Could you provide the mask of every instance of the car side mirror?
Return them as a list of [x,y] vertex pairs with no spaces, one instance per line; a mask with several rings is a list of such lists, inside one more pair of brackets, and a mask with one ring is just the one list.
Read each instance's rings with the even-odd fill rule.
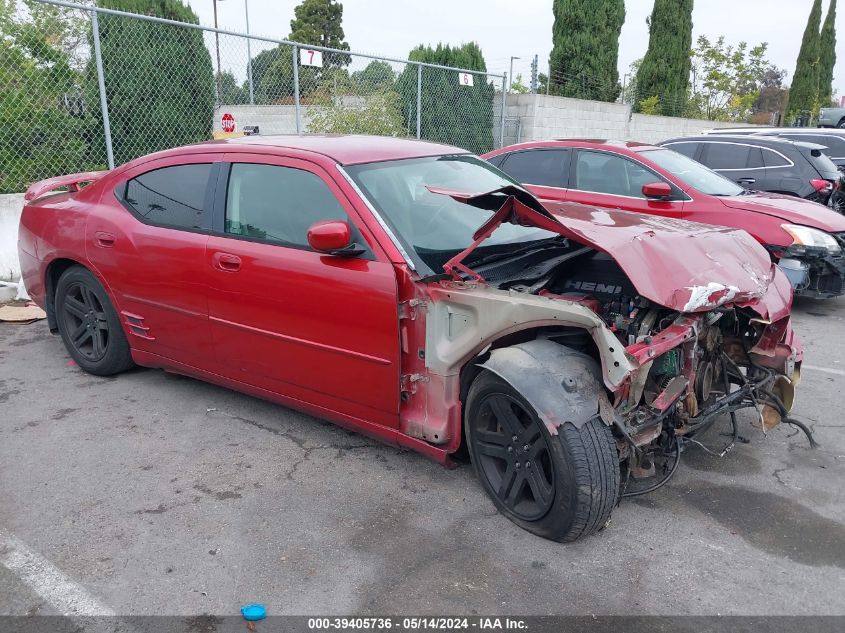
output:
[[654,182],[643,185],[642,192],[645,197],[649,199],[656,199],[661,200],[669,199],[672,195],[673,192],[671,187],[668,183],[660,181],[662,182]]
[[357,256],[365,251],[351,241],[351,232],[348,223],[342,220],[326,220],[314,223],[307,231],[307,241],[312,249],[321,253],[340,256]]

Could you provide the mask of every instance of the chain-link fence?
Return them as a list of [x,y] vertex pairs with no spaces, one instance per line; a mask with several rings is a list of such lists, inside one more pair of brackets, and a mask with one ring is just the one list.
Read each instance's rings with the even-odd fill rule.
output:
[[0,0],[0,193],[21,192],[34,181],[61,174],[108,168],[154,151],[209,139],[218,133],[358,133],[409,137],[448,143],[480,153],[498,146],[503,136],[506,76],[319,47],[205,27],[157,16],[125,13],[59,0]]

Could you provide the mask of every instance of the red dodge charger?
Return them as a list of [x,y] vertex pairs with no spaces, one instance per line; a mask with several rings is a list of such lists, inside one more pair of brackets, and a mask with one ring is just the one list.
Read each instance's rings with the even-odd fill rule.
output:
[[759,424],[768,430],[788,416],[803,354],[790,322],[791,287],[765,250],[744,232],[643,215],[555,203],[543,204],[495,166],[454,147],[392,138],[295,136],[234,139],[179,148],[140,158],[111,171],[57,177],[31,186],[21,220],[19,250],[26,285],[82,370],[103,376],[118,373],[136,364],[181,373],[301,409],[395,445],[409,447],[446,464],[465,449],[494,504],[514,522],[541,536],[567,542],[604,527],[620,498],[655,490],[674,474],[685,445],[718,421],[731,422],[733,441],[738,436],[736,409],[760,407]]

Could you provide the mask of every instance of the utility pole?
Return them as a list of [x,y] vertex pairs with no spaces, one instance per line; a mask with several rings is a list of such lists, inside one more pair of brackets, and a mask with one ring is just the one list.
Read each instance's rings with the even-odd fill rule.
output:
[[521,58],[517,56],[511,56],[510,59],[510,67],[508,87],[508,92],[509,92],[513,82],[513,61]]
[[538,56],[539,55],[535,54],[531,66],[531,92],[535,94],[538,92]]

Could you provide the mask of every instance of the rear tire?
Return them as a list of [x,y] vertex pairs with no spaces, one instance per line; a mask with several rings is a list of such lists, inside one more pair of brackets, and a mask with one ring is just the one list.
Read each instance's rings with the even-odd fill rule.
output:
[[836,127],[840,129],[841,129],[845,128],[845,117],[839,121],[839,122]]
[[474,381],[468,393],[465,423],[468,447],[475,471],[497,508],[512,521],[533,534],[559,542],[570,542],[599,530],[607,524],[620,494],[620,470],[616,444],[610,429],[597,417],[578,428],[568,422],[559,427],[555,436],[551,434],[530,403],[508,383],[489,371],[483,371]]
[[64,344],[78,366],[89,373],[101,376],[109,376],[125,371],[133,366],[129,345],[117,315],[104,288],[90,271],[80,266],[73,266],[65,271],[58,281],[55,298],[57,325]]

